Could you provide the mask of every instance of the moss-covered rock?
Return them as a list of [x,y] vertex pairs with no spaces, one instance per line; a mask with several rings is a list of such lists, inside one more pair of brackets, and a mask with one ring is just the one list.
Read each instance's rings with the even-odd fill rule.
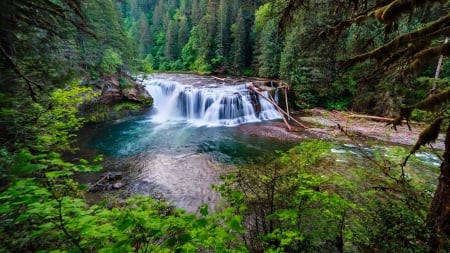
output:
[[85,82],[87,85],[94,86],[94,91],[99,94],[94,100],[86,101],[79,107],[80,116],[85,117],[90,122],[99,122],[117,119],[132,115],[136,115],[145,112],[153,103],[153,99],[142,84],[136,83],[134,80],[127,76],[119,75],[112,75],[96,81],[89,80]]

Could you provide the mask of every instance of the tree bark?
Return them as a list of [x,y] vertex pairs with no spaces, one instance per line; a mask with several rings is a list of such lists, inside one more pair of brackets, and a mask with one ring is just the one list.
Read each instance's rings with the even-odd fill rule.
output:
[[432,233],[429,242],[430,252],[434,253],[441,252],[447,252],[450,248],[450,173],[450,123],[446,132],[444,160],[440,167],[441,172],[439,178],[439,182],[432,201],[428,217],[428,223],[432,231]]

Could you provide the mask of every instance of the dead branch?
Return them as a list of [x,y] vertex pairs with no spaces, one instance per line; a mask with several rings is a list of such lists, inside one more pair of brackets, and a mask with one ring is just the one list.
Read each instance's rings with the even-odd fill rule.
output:
[[309,128],[288,114],[282,109],[274,102],[273,102],[267,97],[260,92],[251,84],[247,88],[253,91],[265,99],[277,108],[277,110],[291,119],[295,122],[300,126],[305,129],[307,129]]

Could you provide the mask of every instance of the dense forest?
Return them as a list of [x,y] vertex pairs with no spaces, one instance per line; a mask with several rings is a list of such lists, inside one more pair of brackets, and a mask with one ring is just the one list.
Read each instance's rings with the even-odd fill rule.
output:
[[[325,28],[330,24],[334,24],[344,17],[354,15],[360,11],[370,12],[370,3],[340,3],[321,1],[314,3],[297,3],[308,7],[298,11],[284,24],[280,24],[279,20],[285,7],[283,2],[245,1],[223,1],[181,0],[179,1],[123,1],[120,6],[126,27],[130,34],[139,58],[147,69],[163,71],[194,71],[200,73],[207,73],[241,75],[252,75],[286,81],[292,85],[293,105],[301,109],[317,106],[340,110],[347,109],[382,115],[393,115],[402,103],[414,103],[430,90],[430,81],[425,77],[434,77],[437,64],[437,58],[428,57],[421,74],[424,78],[414,81],[394,78],[390,75],[381,76],[382,72],[376,73],[371,72],[377,64],[374,60],[357,64],[343,71],[340,62],[359,53],[365,52],[393,38],[397,35],[415,30],[423,24],[448,12],[448,6],[428,4],[422,8],[412,10],[414,15],[403,15],[391,25],[385,27],[385,22],[367,21],[362,26],[351,25],[344,31],[337,31],[335,36],[326,36]],[[445,59],[440,77],[444,78],[449,76],[448,61]],[[398,83],[421,88],[417,90],[396,88]]]
[[[450,70],[450,47],[446,36],[450,35],[450,2],[441,0],[335,0],[331,1],[285,0],[61,0],[7,0],[0,3],[0,252],[287,252],[446,252],[450,247],[450,127],[440,131],[441,126],[448,125],[448,109]],[[364,184],[356,184],[343,175],[319,176],[318,169],[336,166],[329,156],[330,144],[322,141],[306,141],[287,152],[280,152],[263,161],[236,169],[237,173],[224,177],[222,185],[216,187],[228,204],[222,210],[211,214],[206,206],[200,206],[198,215],[173,208],[163,201],[136,196],[119,203],[100,203],[89,206],[83,197],[87,189],[72,179],[73,174],[101,170],[101,156],[88,160],[80,158],[68,161],[64,155],[77,152],[72,145],[78,131],[88,119],[78,110],[88,103],[98,103],[98,84],[115,79],[120,92],[134,86],[133,75],[140,73],[148,74],[158,71],[186,71],[201,74],[253,76],[290,84],[290,105],[298,111],[321,106],[333,110],[350,110],[375,115],[396,117],[390,124],[395,127],[411,120],[422,120],[427,126],[401,164],[384,160],[380,163],[366,163],[352,172],[367,180]],[[409,157],[421,147],[436,140],[441,131],[445,136],[445,148],[435,188],[406,177],[403,169]],[[128,102],[119,108],[149,106],[151,99]]]

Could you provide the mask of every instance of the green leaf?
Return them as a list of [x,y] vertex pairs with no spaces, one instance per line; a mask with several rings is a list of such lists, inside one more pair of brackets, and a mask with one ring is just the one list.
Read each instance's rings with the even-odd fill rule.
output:
[[191,237],[188,233],[184,233],[180,235],[179,238],[181,242],[185,243],[189,242],[192,238]]
[[166,245],[170,247],[171,246],[172,246],[176,245],[177,241],[178,240],[174,237],[169,237],[171,238],[168,238],[165,242]]
[[194,227],[197,228],[203,228],[207,226],[208,222],[205,218],[201,218],[201,219],[196,220],[194,224]]
[[233,216],[231,220],[227,223],[230,228],[236,231],[242,231],[243,229],[241,225],[241,217],[239,216]]
[[199,208],[199,210],[200,214],[204,216],[208,215],[208,205],[205,203],[203,203]]
[[53,171],[45,173],[46,176],[51,179],[60,177],[69,176],[73,174],[73,172],[67,171]]
[[89,189],[89,186],[84,184],[79,184],[78,186],[78,190],[83,191],[85,191]]
[[130,218],[126,215],[122,218],[122,219],[118,225],[118,229],[122,231],[125,231],[126,230],[134,224],[134,220]]

